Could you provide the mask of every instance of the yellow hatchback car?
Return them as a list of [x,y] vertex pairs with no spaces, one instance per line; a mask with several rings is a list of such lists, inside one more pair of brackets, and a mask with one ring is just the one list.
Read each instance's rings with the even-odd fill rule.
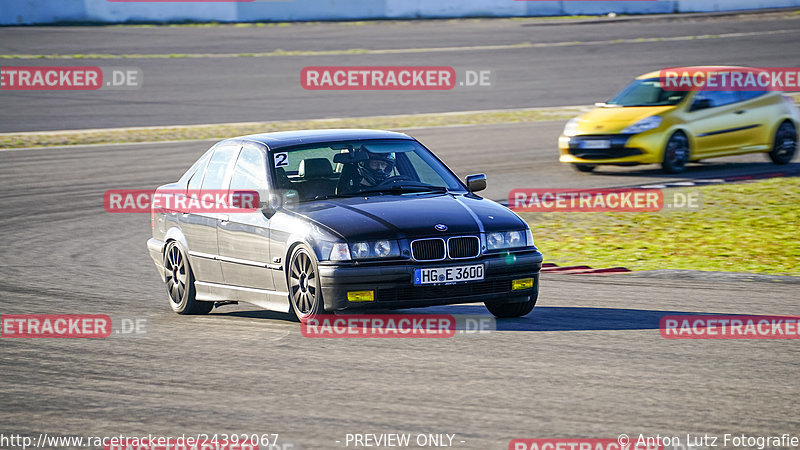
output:
[[[652,72],[639,77],[609,102],[596,104],[595,109],[568,122],[559,140],[560,162],[570,164],[580,172],[591,172],[599,165],[617,165],[660,164],[666,173],[682,172],[688,162],[709,158],[759,152],[767,153],[775,164],[788,164],[797,150],[797,130],[800,114],[792,98],[773,91],[667,91],[661,88],[660,72]],[[735,67],[716,67],[720,71],[743,69]]]

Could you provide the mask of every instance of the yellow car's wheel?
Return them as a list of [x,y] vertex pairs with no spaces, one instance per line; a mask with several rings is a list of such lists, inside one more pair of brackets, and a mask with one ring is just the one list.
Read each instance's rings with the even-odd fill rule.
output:
[[776,133],[774,145],[772,151],[769,152],[769,157],[775,164],[784,165],[790,163],[796,153],[797,145],[797,133],[793,124],[787,121],[781,124]]
[[590,173],[594,171],[596,167],[596,165],[588,164],[572,164],[573,168],[578,171],[581,172],[586,173]]
[[684,171],[686,164],[689,160],[690,154],[690,148],[688,139],[683,132],[677,132],[668,140],[665,150],[662,165],[663,170],[667,173],[675,174]]

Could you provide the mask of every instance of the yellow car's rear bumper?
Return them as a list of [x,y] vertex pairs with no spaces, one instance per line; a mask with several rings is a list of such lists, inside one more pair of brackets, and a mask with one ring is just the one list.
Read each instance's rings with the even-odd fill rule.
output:
[[665,144],[662,133],[643,133],[634,135],[613,134],[609,135],[582,135],[571,137],[561,135],[559,139],[560,162],[565,163],[596,164],[645,164],[662,163]]

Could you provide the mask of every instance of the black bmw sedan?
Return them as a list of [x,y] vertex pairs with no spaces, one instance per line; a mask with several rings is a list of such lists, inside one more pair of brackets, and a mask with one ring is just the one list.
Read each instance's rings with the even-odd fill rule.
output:
[[[270,133],[227,139],[211,147],[177,182],[159,187],[157,191],[182,198],[167,207],[153,203],[152,218],[153,236],[146,245],[168,292],[170,307],[179,314],[206,314],[216,305],[242,301],[273,310],[293,313],[299,318],[348,309],[389,309],[463,303],[482,302],[497,317],[519,317],[531,312],[537,300],[542,259],[527,224],[511,210],[475,194],[486,187],[485,175],[470,175],[463,184],[443,162],[416,140],[402,133],[370,130],[321,130]],[[205,192],[243,193],[257,193],[258,202],[251,209],[235,201],[217,208],[185,208]],[[225,201],[216,196],[212,203]]]

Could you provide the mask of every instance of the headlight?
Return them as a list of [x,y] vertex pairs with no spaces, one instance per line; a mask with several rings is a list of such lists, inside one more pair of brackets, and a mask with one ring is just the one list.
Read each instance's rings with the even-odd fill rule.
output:
[[626,128],[621,132],[624,134],[636,134],[651,130],[657,128],[662,122],[662,117],[658,116],[650,116]]
[[521,243],[523,238],[522,233],[516,232],[509,232],[504,235],[505,241],[508,247],[519,247]]
[[526,231],[526,237],[527,247],[531,247],[535,246],[534,240],[532,232],[530,228],[529,227]]
[[527,237],[525,231],[514,231],[512,232],[498,232],[488,233],[486,238],[488,250],[492,250],[514,248],[523,247],[527,245]]
[[381,257],[386,257],[390,254],[392,249],[390,241],[386,240],[378,241],[374,244],[374,252],[376,256]]
[[329,258],[332,261],[347,261],[351,260],[351,256],[347,244],[343,243],[336,243],[332,246]]
[[574,136],[578,134],[578,126],[580,122],[580,118],[576,117],[566,123],[564,131],[564,135],[570,137]]
[[359,243],[353,244],[352,249],[352,255],[356,258],[365,258],[369,257],[370,249],[369,244],[365,242],[361,242]]
[[487,235],[487,249],[497,249],[503,247],[504,239],[504,233],[491,233]]
[[399,244],[393,240],[378,240],[380,241],[368,242],[359,242],[351,245],[351,251],[354,259],[385,258],[390,257],[396,257],[400,255]]

